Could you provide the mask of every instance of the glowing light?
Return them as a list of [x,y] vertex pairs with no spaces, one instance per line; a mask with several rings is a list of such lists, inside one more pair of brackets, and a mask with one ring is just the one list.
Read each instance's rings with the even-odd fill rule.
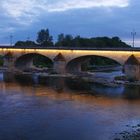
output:
[[[119,53],[124,54],[128,54],[132,53],[132,51],[121,51],[117,50],[119,51],[113,50],[109,51],[111,50],[64,50],[50,49],[23,49],[19,48],[21,49],[17,48],[0,48],[0,51],[4,51],[19,52],[24,52],[22,51],[27,52],[37,52],[52,53],[59,53],[57,52],[70,53],[68,54],[73,53],[77,54],[81,53],[86,54],[86,53],[89,54],[94,54],[94,53],[98,54],[98,53],[102,54],[106,53],[121,54]],[[134,53],[138,54],[136,53],[140,54],[140,52],[136,51],[134,51]]]
[[[41,54],[50,58],[51,59],[53,59],[57,54],[62,53],[66,59],[67,62],[71,61],[73,59],[83,56],[93,56],[91,55],[101,56],[116,60],[117,61],[122,64],[127,60],[130,55],[132,55],[132,51],[125,51],[117,50],[119,51],[113,50],[65,50],[49,49],[29,49],[13,48],[0,48],[0,51],[1,55],[5,55],[6,53],[11,52],[17,57],[18,56],[20,56],[24,54],[32,53],[36,53]],[[139,58],[140,56],[140,51],[133,51],[133,54],[137,57]]]

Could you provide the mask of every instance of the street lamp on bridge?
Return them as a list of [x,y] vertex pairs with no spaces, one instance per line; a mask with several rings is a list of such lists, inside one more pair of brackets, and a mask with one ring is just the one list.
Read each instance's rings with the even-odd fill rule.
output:
[[131,32],[132,37],[133,41],[132,46],[134,49],[135,45],[135,39],[136,33],[134,29],[133,32]]
[[13,35],[11,33],[10,38],[10,46],[14,45],[13,44]]

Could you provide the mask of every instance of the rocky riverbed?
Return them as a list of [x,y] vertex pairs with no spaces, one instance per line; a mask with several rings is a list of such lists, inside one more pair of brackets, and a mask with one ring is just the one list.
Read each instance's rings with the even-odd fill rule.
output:
[[[122,72],[118,71],[117,72],[113,72],[109,73],[103,72],[85,73],[69,74],[59,74],[51,73],[53,74],[39,72],[35,73],[30,72],[26,72],[22,73],[24,75],[30,75],[34,74],[35,75],[43,78],[52,77],[57,77],[77,79],[85,81],[85,82],[96,83],[108,86],[115,87],[119,86],[120,85],[140,85],[140,81],[130,81],[125,78],[124,79],[125,75]],[[15,73],[20,75],[21,73]]]
[[114,140],[140,140],[140,124],[138,124],[134,126],[127,125],[126,128],[127,126],[128,130],[123,131],[119,133],[116,133],[115,136]]
[[[114,70],[110,71],[105,71],[89,72],[84,72],[69,74],[70,73],[64,74],[60,74],[43,71],[38,70],[26,71],[23,72],[21,71],[12,72],[18,75],[22,74],[23,75],[30,75],[34,74],[34,75],[46,78],[49,77],[68,77],[76,79],[81,79],[87,82],[102,84],[108,86],[115,87],[119,85],[140,85],[140,81],[130,81],[126,79],[125,74],[123,74],[121,70],[120,71],[120,67],[119,70],[113,71]],[[8,70],[5,68],[1,68],[0,70],[1,72],[5,72]],[[10,70],[9,72],[11,72]]]

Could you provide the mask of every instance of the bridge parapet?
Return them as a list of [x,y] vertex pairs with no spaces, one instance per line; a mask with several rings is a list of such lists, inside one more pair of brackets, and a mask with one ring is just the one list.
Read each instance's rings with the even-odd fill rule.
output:
[[115,46],[117,47],[110,47],[112,46],[104,48],[102,47],[93,47],[95,46],[91,47],[69,47],[65,46],[64,48],[64,46],[56,47],[52,46],[48,47],[44,46],[0,46],[1,49],[10,49],[8,48],[13,49],[50,49],[54,50],[52,49],[63,50],[110,50],[114,51],[112,50],[117,51],[140,51],[140,47],[134,47],[136,48],[130,47],[125,48],[119,47]]

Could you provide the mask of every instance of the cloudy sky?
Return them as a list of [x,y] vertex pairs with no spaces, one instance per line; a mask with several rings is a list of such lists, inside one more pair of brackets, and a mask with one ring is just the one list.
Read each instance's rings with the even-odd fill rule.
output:
[[136,46],[140,46],[140,14],[139,16],[140,11],[139,7],[140,7],[140,0],[1,0],[0,3],[0,44],[8,44],[10,39],[10,34],[12,34],[14,42],[18,40],[25,40],[29,37],[34,40],[36,39],[36,34],[40,29],[45,28],[49,28],[50,32],[56,40],[57,35],[61,33],[76,35],[79,35],[85,37],[110,36],[109,37],[115,36],[119,36],[123,40],[127,42],[132,43],[132,38],[131,33],[134,29],[137,33],[136,38]]

